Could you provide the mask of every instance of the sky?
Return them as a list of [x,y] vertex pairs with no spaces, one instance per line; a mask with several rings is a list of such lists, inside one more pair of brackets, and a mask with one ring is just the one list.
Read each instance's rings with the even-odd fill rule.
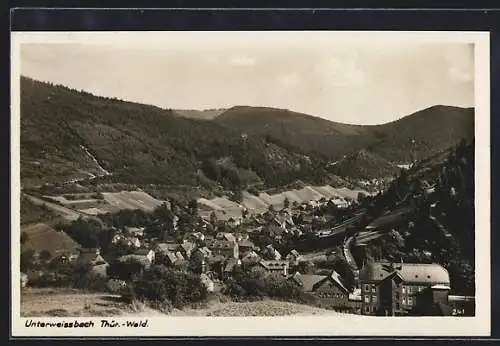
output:
[[430,43],[400,42],[354,42],[333,40],[318,42],[303,39],[273,40],[244,38],[212,40],[193,37],[183,40],[167,41],[163,44],[123,40],[95,43],[91,41],[60,43],[23,43],[21,47],[21,74],[36,79],[63,85],[95,94],[174,109],[196,109],[227,108],[237,105],[260,106],[282,108],[317,116],[333,121],[354,124],[378,124],[392,121],[422,109],[438,104],[466,107],[474,107],[474,48],[471,44],[434,42]]

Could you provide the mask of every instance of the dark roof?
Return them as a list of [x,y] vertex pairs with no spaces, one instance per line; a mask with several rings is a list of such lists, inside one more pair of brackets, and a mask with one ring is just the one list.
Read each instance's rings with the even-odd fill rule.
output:
[[94,253],[89,252],[87,253],[83,253],[79,255],[78,259],[78,263],[86,265],[88,265],[94,262],[96,263],[101,261],[101,260],[105,262],[103,258],[99,255],[94,252]]
[[365,265],[360,271],[359,277],[361,281],[381,281],[388,277],[393,273],[397,272],[404,282],[411,283],[418,283],[433,284],[437,283],[446,284],[450,283],[449,273],[445,268],[438,264],[428,264],[392,263],[373,262]]
[[206,247],[210,249],[230,249],[234,248],[235,245],[236,244],[232,242],[227,240],[221,239],[216,239],[206,242]]
[[163,252],[170,251],[174,251],[178,248],[179,244],[173,243],[159,243],[156,248],[156,251]]
[[302,287],[305,292],[311,292],[316,284],[323,281],[323,280],[327,278],[327,276],[319,275],[314,275],[304,274],[304,275],[297,272],[289,278],[293,280]]
[[287,268],[288,266],[288,262],[284,261],[263,260],[262,260],[259,263],[265,268],[269,270],[274,270]]
[[233,271],[235,266],[238,264],[238,260],[233,258],[232,258],[228,260],[224,269],[225,272],[231,272]]
[[239,240],[238,245],[241,247],[249,247],[253,248],[254,247],[254,243],[251,241],[247,239],[244,239],[240,241]]
[[180,245],[183,249],[187,250],[191,250],[195,247],[194,243],[187,241],[185,242],[184,242]]

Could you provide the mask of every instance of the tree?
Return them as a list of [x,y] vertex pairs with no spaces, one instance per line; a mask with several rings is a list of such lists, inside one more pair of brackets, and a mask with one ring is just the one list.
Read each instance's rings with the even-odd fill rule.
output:
[[33,268],[34,266],[34,253],[35,253],[33,249],[25,249],[21,254],[20,262],[21,270],[23,272]]
[[284,201],[284,208],[288,209],[290,205],[290,202],[288,198],[285,198]]
[[295,270],[302,274],[314,274],[315,268],[314,264],[312,262],[308,261],[303,261],[299,262]]
[[169,268],[161,265],[156,265],[146,271],[142,278],[134,283],[134,292],[137,297],[154,301],[170,301],[176,307],[181,308],[188,303],[200,301],[206,298],[207,294],[206,288],[202,283],[199,276],[192,273]]
[[21,235],[21,244],[23,245],[29,240],[29,236],[28,233],[24,232],[22,232]]
[[197,215],[198,211],[198,203],[196,199],[191,199],[188,203],[188,207],[190,211],[190,214],[194,216]]
[[47,262],[52,258],[52,254],[47,250],[43,250],[43,252],[42,250],[39,257],[42,261]]

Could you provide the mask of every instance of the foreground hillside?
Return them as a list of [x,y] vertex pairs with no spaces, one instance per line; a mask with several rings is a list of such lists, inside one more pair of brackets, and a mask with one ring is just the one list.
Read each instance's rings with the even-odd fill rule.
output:
[[124,303],[119,296],[105,293],[91,293],[75,290],[53,289],[37,289],[32,288],[23,290],[21,297],[21,317],[64,317],[69,316],[73,317],[94,316],[111,317],[116,316],[121,317],[125,316],[146,317],[159,317],[167,315],[174,316],[211,316],[226,317],[259,316],[316,315],[340,315],[340,313],[332,310],[323,309],[302,304],[270,300],[266,300],[251,302],[221,302],[215,301],[208,303],[205,307],[178,309],[174,309],[169,312],[161,312],[148,307],[142,303],[138,302],[131,304]]

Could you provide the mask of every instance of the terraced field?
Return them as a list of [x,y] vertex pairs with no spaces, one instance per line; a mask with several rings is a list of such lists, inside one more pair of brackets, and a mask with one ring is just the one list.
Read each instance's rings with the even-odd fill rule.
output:
[[113,213],[123,209],[140,209],[148,212],[152,211],[166,201],[159,200],[142,191],[122,191],[120,192],[102,192],[100,198],[92,198],[92,194],[80,194],[53,196],[46,196],[44,197],[50,199],[67,208],[69,208],[88,215],[97,215],[110,212]]
[[237,218],[241,216],[241,211],[244,207],[251,213],[261,213],[266,211],[271,204],[277,210],[284,208],[284,202],[287,198],[291,203],[296,202],[300,204],[312,201],[317,201],[323,198],[328,199],[338,199],[341,201],[350,201],[357,200],[359,192],[369,194],[367,191],[359,190],[351,190],[347,188],[334,188],[329,185],[323,186],[306,186],[300,189],[294,189],[276,194],[261,193],[257,196],[244,191],[242,197],[241,205],[224,197],[220,197],[208,200],[203,198],[197,199],[202,211],[202,216],[207,216],[213,211],[219,219]]

